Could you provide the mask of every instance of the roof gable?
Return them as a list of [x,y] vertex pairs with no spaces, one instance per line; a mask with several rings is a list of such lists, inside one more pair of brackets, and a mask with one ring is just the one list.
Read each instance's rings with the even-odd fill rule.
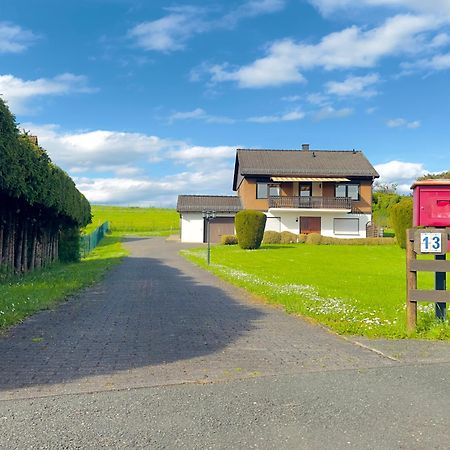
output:
[[203,195],[179,195],[177,203],[177,212],[200,212],[204,211],[229,212],[239,212],[242,208],[240,197],[234,196],[225,196]]
[[[289,175],[294,176],[336,176],[341,177],[345,176],[358,177],[380,177],[377,172],[361,151],[321,150],[270,150],[248,149],[237,149],[234,182],[239,175],[253,175],[284,176]],[[236,182],[232,188],[236,189]]]

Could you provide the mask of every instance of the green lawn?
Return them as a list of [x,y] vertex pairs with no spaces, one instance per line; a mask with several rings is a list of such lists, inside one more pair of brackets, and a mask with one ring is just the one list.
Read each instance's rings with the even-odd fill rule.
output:
[[106,221],[110,222],[111,231],[124,234],[155,235],[167,235],[179,233],[179,215],[175,209],[126,207],[92,205],[92,212],[93,216],[92,223],[84,230],[87,234]]
[[[405,323],[405,252],[395,245],[369,246],[295,245],[266,245],[255,251],[243,250],[236,246],[213,246],[212,251],[212,263],[210,270],[222,278],[246,289],[271,303],[283,305],[288,312],[310,317],[324,324],[339,333],[361,335],[372,337],[407,338]],[[448,323],[443,324],[434,322],[434,304],[421,304],[419,308],[419,322],[416,337],[435,339],[450,339],[450,327]],[[202,267],[206,268],[205,248],[181,251],[184,256]],[[419,274],[419,288],[432,288],[432,274]]]
[[126,253],[118,237],[106,236],[95,250],[86,258],[79,263],[65,264],[55,264],[45,269],[19,277],[14,277],[4,280],[0,284],[0,330],[4,329],[21,321],[28,316],[39,310],[48,309],[80,289],[98,282],[110,268],[119,263]]

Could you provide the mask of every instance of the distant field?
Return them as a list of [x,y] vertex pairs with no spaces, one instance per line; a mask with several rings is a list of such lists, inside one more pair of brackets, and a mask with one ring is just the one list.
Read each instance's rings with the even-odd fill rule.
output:
[[92,231],[104,222],[109,220],[112,232],[148,235],[168,235],[177,233],[179,230],[179,215],[175,209],[157,208],[122,207],[110,206],[92,205],[92,209],[93,219],[91,224],[86,228],[85,232],[88,233]]

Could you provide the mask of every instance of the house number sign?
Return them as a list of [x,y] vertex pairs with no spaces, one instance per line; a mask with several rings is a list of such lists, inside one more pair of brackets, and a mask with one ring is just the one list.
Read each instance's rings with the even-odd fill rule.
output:
[[415,252],[419,254],[428,254],[441,255],[447,253],[448,244],[447,233],[434,230],[420,230],[416,232],[415,245]]

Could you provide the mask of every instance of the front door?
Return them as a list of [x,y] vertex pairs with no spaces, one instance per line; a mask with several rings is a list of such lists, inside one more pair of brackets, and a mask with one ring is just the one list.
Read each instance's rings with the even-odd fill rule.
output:
[[301,234],[305,234],[316,233],[320,234],[321,230],[321,217],[300,217],[299,220],[299,231]]

